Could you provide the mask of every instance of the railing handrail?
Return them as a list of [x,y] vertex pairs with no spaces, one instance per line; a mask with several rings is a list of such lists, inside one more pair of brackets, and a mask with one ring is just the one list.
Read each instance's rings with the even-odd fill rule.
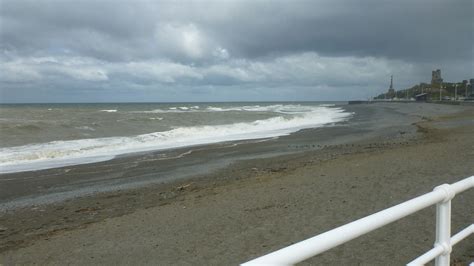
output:
[[[438,210],[437,221],[437,240],[439,235],[445,236],[446,232],[450,233],[450,208],[451,199],[457,194],[474,187],[474,175],[450,185],[446,184],[436,187],[433,191],[381,211],[336,228],[321,234],[289,246],[242,264],[243,265],[291,265],[305,260],[358,237],[416,212],[428,207],[436,204],[445,208],[441,211]],[[443,242],[444,245],[442,253],[446,253],[446,248],[448,248],[448,263],[451,244],[448,240]],[[441,233],[438,233],[439,227],[449,227],[443,229]],[[440,220],[444,222],[441,226],[438,226]],[[440,214],[444,219],[439,219]],[[449,214],[447,219],[445,213]],[[445,221],[449,218],[449,222]]]
[[[407,264],[407,266],[411,266],[422,265],[426,264],[434,259],[439,256],[443,254],[444,250],[443,246],[439,245],[435,245],[435,247],[425,253],[414,260]],[[474,224],[471,224],[471,225],[462,230],[452,237],[451,238],[451,245],[453,246],[455,245],[465,238],[474,233]]]

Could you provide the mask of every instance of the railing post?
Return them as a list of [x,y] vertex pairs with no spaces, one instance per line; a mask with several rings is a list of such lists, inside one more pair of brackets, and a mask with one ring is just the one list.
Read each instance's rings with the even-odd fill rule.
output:
[[444,251],[440,256],[436,257],[435,262],[436,266],[450,266],[450,255],[452,248],[450,241],[451,239],[451,200],[455,194],[450,185],[445,184],[435,188],[435,190],[442,190],[446,193],[445,199],[441,202],[437,203],[436,208],[436,239],[435,246],[441,246]]
[[436,207],[437,211],[436,226],[436,241],[435,245],[440,245],[443,247],[444,253],[436,258],[435,263],[436,266],[449,266],[450,258],[451,246],[450,242],[451,228],[451,199],[450,201],[438,203]]

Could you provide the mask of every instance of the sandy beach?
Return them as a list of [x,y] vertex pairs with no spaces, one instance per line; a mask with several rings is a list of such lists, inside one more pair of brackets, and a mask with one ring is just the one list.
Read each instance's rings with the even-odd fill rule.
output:
[[[105,162],[32,172],[0,175],[0,265],[66,265],[118,265],[236,265],[425,193],[444,183],[451,183],[474,174],[474,107],[409,103],[381,103],[376,104],[347,106],[355,115],[350,122],[325,128],[303,130],[288,136],[262,141],[248,141],[210,145],[205,149],[196,148],[192,153],[184,155],[177,149],[175,159],[157,162],[152,152]],[[435,235],[435,208],[431,207],[313,258],[303,263],[314,265],[403,265],[432,247]],[[474,221],[474,191],[467,191],[453,199],[452,232],[456,233]],[[472,236],[454,247],[451,260],[462,265],[474,260],[474,241]]]

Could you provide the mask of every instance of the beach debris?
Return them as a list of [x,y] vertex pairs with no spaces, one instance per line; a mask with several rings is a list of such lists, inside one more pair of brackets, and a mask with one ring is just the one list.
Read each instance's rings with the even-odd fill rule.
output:
[[177,187],[176,190],[181,191],[182,191],[191,186],[193,183],[190,183],[180,186]]

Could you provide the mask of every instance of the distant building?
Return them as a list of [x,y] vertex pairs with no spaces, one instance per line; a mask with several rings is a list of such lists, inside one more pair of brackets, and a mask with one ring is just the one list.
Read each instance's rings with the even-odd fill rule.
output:
[[427,89],[431,86],[429,84],[422,82],[418,85],[418,90],[417,88],[416,93],[423,93],[427,91],[429,90]]
[[431,85],[439,85],[443,83],[443,80],[441,76],[441,70],[439,69],[435,69],[437,70],[433,70],[432,73]]
[[468,80],[463,80],[462,83],[463,84],[462,87],[464,88],[465,92],[465,96],[466,98],[469,97],[470,93],[469,95],[468,89],[469,91]]
[[427,101],[428,94],[426,93],[423,93],[419,94],[415,96],[417,102],[418,101]]

